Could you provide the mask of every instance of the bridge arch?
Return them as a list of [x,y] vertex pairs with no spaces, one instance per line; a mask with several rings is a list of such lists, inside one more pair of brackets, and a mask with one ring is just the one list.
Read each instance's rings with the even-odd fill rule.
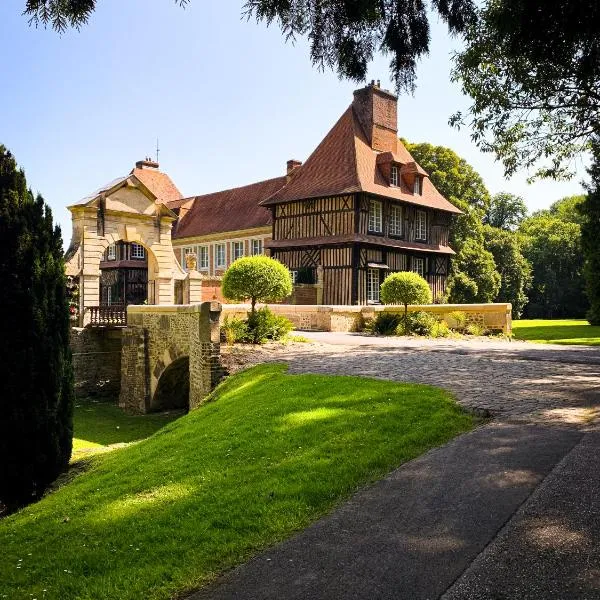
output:
[[190,358],[186,354],[177,358],[164,368],[157,381],[155,390],[150,400],[149,412],[154,412],[175,409],[189,409],[190,374],[189,369]]

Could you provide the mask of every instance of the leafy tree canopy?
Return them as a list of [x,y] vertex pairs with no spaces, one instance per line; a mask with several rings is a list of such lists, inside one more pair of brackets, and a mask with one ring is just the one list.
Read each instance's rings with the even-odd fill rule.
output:
[[388,276],[381,285],[381,290],[380,294],[381,300],[384,304],[402,304],[405,308],[405,317],[407,312],[407,308],[409,304],[429,304],[432,300],[432,293],[429,285],[425,279],[419,274],[414,272],[405,271],[394,273]]
[[527,208],[525,202],[521,197],[505,192],[501,192],[492,197],[491,201],[484,218],[484,223],[496,228],[507,230],[515,230],[527,215]]
[[544,215],[557,218],[565,222],[582,224],[584,220],[584,216],[580,209],[586,198],[586,195],[575,195],[562,198],[552,203],[548,209],[536,211],[533,216],[539,216]]

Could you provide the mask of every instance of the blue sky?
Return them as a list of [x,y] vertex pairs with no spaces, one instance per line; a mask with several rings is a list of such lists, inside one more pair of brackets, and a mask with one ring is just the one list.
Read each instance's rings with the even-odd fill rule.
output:
[[[0,141],[11,149],[27,175],[29,184],[48,201],[68,243],[70,236],[70,218],[66,206],[134,167],[135,161],[154,153],[157,136],[160,140],[160,164],[186,196],[242,185],[283,174],[287,158],[305,160],[352,100],[352,91],[360,85],[338,79],[334,72],[321,72],[311,65],[305,40],[286,44],[280,30],[240,18],[244,0],[193,1],[183,10],[171,0],[102,0],[88,27],[59,36],[52,30],[30,28],[21,13],[26,0],[2,0],[0,7],[0,36],[4,54],[0,66]],[[470,141],[468,130],[456,131],[447,124],[451,113],[468,108],[468,101],[449,80],[450,57],[454,44],[434,17],[430,57],[420,62],[416,94],[399,98],[399,135],[411,140],[451,146],[481,174],[492,194],[504,190],[524,196],[530,210],[541,209],[562,196],[581,192],[580,180],[586,175],[582,166],[572,182],[526,184],[526,172],[506,182],[500,165],[477,150]],[[368,79],[380,79],[383,87],[391,89],[387,59],[379,56],[371,66]]]

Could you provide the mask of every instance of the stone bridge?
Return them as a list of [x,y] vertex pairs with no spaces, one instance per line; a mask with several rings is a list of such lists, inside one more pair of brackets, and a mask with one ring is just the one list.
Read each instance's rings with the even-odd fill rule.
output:
[[177,306],[128,306],[128,324],[122,336],[120,407],[131,413],[144,413],[172,408],[195,408],[205,399],[222,375],[220,363],[220,335],[219,320],[222,306],[217,302],[205,302],[201,304]]

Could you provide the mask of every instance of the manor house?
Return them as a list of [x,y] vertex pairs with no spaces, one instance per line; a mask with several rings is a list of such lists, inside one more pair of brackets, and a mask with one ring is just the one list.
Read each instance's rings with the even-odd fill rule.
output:
[[131,172],[69,207],[72,214],[73,236],[67,255],[67,272],[77,289],[79,324],[121,311],[129,304],[181,304],[216,299],[221,300],[220,283],[223,274],[232,261],[246,255],[269,254],[290,268],[295,283],[290,303],[345,305],[379,303],[379,286],[388,273],[412,269],[426,278],[435,296],[444,292],[452,252],[448,240],[451,217],[461,212],[440,194],[397,137],[397,97],[373,82],[355,93],[351,104],[306,161],[288,160],[283,175],[261,182],[204,195],[184,198],[172,180],[152,160],[139,161]]

